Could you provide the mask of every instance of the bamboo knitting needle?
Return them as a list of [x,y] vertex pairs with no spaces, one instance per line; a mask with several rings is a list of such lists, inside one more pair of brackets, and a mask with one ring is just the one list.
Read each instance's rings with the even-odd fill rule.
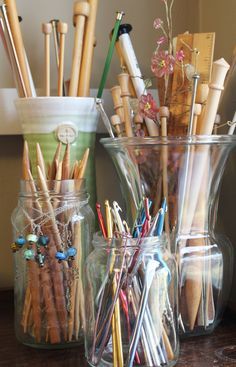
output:
[[30,162],[29,153],[28,144],[26,140],[24,142],[23,156],[22,165],[22,176],[23,180],[28,180],[29,178],[28,172],[30,171]]
[[31,90],[29,76],[26,63],[25,53],[22,36],[20,27],[15,0],[5,0],[5,3],[7,7],[7,13],[11,30],[14,43],[19,62],[20,67],[25,86],[26,90],[26,97],[32,97],[32,92]]
[[66,147],[63,159],[62,166],[62,180],[68,180],[70,177],[70,144],[67,144]]
[[88,147],[85,151],[85,152],[81,160],[81,162],[79,166],[79,169],[77,174],[76,179],[80,179],[84,178],[85,172],[87,166],[89,155],[90,150]]
[[66,34],[68,30],[68,26],[67,23],[59,22],[58,23],[57,28],[60,35],[60,39],[59,56],[59,66],[58,85],[58,96],[63,96],[63,81],[64,65],[64,61],[65,43],[65,34]]
[[19,97],[26,97],[27,93],[22,73],[19,62],[18,57],[14,43],[12,34],[8,19],[6,8],[6,4],[4,4],[0,6],[1,14],[0,12],[2,23],[4,26],[4,34],[7,45],[13,71],[17,82],[18,92]]
[[85,33],[84,45],[82,57],[81,70],[79,84],[78,92],[78,96],[86,97],[90,95],[90,84],[92,64],[93,53],[94,43],[95,28],[97,11],[98,0],[89,0],[90,10],[89,16],[86,24]]
[[88,18],[90,9],[89,3],[84,1],[85,2],[76,2],[74,5],[74,15],[75,33],[73,53],[72,63],[72,67],[70,80],[69,91],[69,96],[77,96],[79,79],[81,63],[83,46],[85,23],[86,18]]
[[45,180],[47,179],[46,171],[45,166],[45,164],[42,152],[40,146],[40,145],[38,142],[36,145],[36,158],[37,164],[40,168]]
[[57,146],[57,148],[54,156],[53,159],[50,170],[50,180],[54,180],[56,176],[57,171],[60,158],[61,151],[62,145],[62,144],[60,141]]
[[129,81],[129,74],[125,73],[122,73],[118,75],[118,79],[121,89],[121,96],[124,108],[124,115],[125,129],[127,137],[133,137],[132,125],[131,120],[131,112],[129,100],[130,94],[128,87]]
[[42,26],[42,32],[44,33],[45,37],[45,46],[44,44],[45,50],[45,94],[46,96],[50,96],[50,35],[52,31],[52,27],[51,23],[43,23]]

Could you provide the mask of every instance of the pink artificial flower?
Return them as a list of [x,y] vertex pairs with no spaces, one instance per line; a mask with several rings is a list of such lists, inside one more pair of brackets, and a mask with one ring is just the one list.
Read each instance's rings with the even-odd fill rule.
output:
[[147,95],[142,95],[139,100],[139,112],[143,117],[147,117],[153,120],[156,120],[157,116],[156,116],[159,110],[153,97],[149,92]]
[[166,75],[172,74],[174,70],[175,58],[170,54],[166,51],[165,51],[162,50],[155,53],[154,54],[151,60],[151,69],[155,76],[159,77],[160,78]]
[[153,26],[155,29],[160,29],[162,26],[163,22],[160,18],[156,18],[154,21]]
[[180,62],[183,62],[185,55],[183,50],[181,48],[180,50],[176,52],[176,60]]
[[165,36],[161,36],[157,41],[157,45],[159,46],[167,42],[167,38]]

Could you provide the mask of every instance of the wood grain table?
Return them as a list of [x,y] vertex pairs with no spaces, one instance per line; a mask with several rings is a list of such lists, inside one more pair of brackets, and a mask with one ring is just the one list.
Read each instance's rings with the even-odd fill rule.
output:
[[[61,350],[39,350],[21,345],[16,339],[14,334],[13,297],[12,291],[0,291],[0,367],[11,367],[85,367],[87,364],[84,358],[84,352],[82,347],[73,348]],[[181,342],[181,351],[179,361],[176,367],[236,367],[236,316],[227,312],[223,321],[212,335],[201,337],[196,337],[187,339]]]

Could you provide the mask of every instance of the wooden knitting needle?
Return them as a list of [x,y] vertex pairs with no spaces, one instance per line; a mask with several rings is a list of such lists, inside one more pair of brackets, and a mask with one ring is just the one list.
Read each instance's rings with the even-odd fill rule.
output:
[[58,23],[57,28],[60,35],[60,39],[59,56],[59,66],[58,85],[58,96],[63,96],[63,81],[64,65],[64,61],[65,43],[65,34],[66,34],[68,30],[68,26],[67,23],[59,22]]
[[[115,44],[115,46],[118,57],[120,61],[120,66],[122,74],[123,73],[128,73],[127,66],[126,66],[124,58],[122,52],[119,40],[119,38],[118,38]],[[132,98],[137,98],[137,96],[131,77],[129,80],[129,89]],[[112,33],[112,32],[111,32],[110,37],[111,39]]]
[[198,86],[196,98],[196,103],[202,105],[201,113],[199,117],[198,118],[197,128],[196,133],[197,135],[200,134],[201,124],[202,124],[201,122],[203,117],[205,106],[207,99],[209,91],[209,87],[208,83],[200,83]]
[[70,173],[70,179],[74,179],[76,177],[75,175],[77,174],[79,165],[79,161],[77,160],[76,160],[73,165]]
[[129,100],[130,94],[128,87],[129,83],[129,74],[125,73],[122,73],[118,75],[118,79],[121,89],[121,96],[124,108],[125,129],[127,137],[133,137],[132,125],[131,120],[131,112]]
[[112,115],[110,119],[111,120],[111,124],[112,124],[115,130],[118,137],[122,137],[121,128],[121,123],[120,116],[118,115]]
[[24,82],[25,87],[26,91],[26,97],[32,97],[32,92],[31,90],[29,76],[26,62],[25,51],[20,27],[15,0],[5,0],[5,3],[7,7],[7,13],[9,22],[16,51],[18,58],[19,64]]
[[75,30],[74,47],[73,52],[72,67],[70,80],[69,91],[69,96],[77,96],[80,70],[82,55],[85,24],[86,17],[90,16],[89,15],[90,6],[88,2],[76,2],[74,5],[74,18]]
[[62,144],[63,143],[59,142],[57,148],[51,165],[50,174],[50,180],[55,180],[55,178],[57,173],[60,157]]
[[28,144],[26,140],[24,142],[23,156],[22,165],[22,176],[23,180],[29,180],[29,176],[28,173],[30,170],[30,162],[29,153]]
[[37,143],[36,146],[36,155],[37,165],[39,166],[43,176],[45,180],[47,179],[46,172],[45,164],[43,156],[39,143]]
[[26,97],[27,95],[26,89],[25,86],[24,81],[19,63],[18,56],[15,47],[9,22],[6,9],[6,5],[4,5],[6,4],[0,5],[0,10],[1,26],[3,27],[4,33],[5,44],[7,45],[8,55],[10,58],[11,63],[13,70],[14,76],[16,80],[16,83],[19,97]]
[[203,117],[201,123],[200,134],[207,135],[212,134],[213,128],[214,123],[217,112],[219,102],[222,90],[224,89],[224,82],[226,74],[230,67],[228,63],[222,58],[213,63],[212,72],[212,76],[211,81],[209,85],[209,93],[206,104]]
[[133,122],[135,125],[135,135],[141,137],[149,136],[146,124],[145,123],[144,124],[145,120],[139,113],[136,113],[133,118]]
[[201,114],[202,109],[202,105],[199,103],[195,103],[194,106],[194,113],[193,122],[192,135],[196,135],[198,120],[198,119]]
[[51,23],[43,23],[42,26],[42,32],[44,33],[45,37],[45,79],[45,94],[46,96],[50,96],[50,35],[52,31],[52,27]]
[[94,43],[95,28],[97,11],[98,0],[89,0],[90,10],[89,16],[86,25],[85,32],[84,47],[82,57],[81,70],[79,84],[78,92],[78,96],[82,96],[84,97],[90,95],[90,84],[92,64],[93,53]]
[[161,135],[165,137],[166,135],[167,137],[167,119],[168,119],[170,114],[169,111],[168,107],[165,106],[161,106],[159,111],[161,123]]
[[114,86],[110,91],[112,96],[114,108],[116,114],[119,115],[121,122],[124,123],[124,111],[123,104],[121,96],[121,90],[120,86]]
[[84,178],[85,172],[87,166],[88,160],[90,150],[88,147],[85,151],[85,152],[81,160],[81,161],[77,175],[75,178],[77,179],[81,179]]
[[63,159],[62,166],[62,180],[68,180],[70,177],[70,144],[67,144],[66,147]]

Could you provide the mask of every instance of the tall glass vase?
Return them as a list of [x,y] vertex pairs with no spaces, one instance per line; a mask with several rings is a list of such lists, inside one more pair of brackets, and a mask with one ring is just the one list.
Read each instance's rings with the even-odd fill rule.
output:
[[183,137],[135,138],[101,139],[102,143],[108,151],[117,169],[126,206],[129,224],[133,223],[143,195],[152,200],[151,214],[155,215],[165,196],[168,206],[168,210],[165,217],[165,224],[164,229],[169,239],[169,245],[177,257],[179,270],[180,322],[182,334],[187,335],[203,334],[211,332],[219,322],[228,297],[232,276],[232,247],[229,241],[225,236],[215,233],[215,226],[217,218],[219,191],[226,161],[232,148],[236,145],[236,136],[199,136]]

